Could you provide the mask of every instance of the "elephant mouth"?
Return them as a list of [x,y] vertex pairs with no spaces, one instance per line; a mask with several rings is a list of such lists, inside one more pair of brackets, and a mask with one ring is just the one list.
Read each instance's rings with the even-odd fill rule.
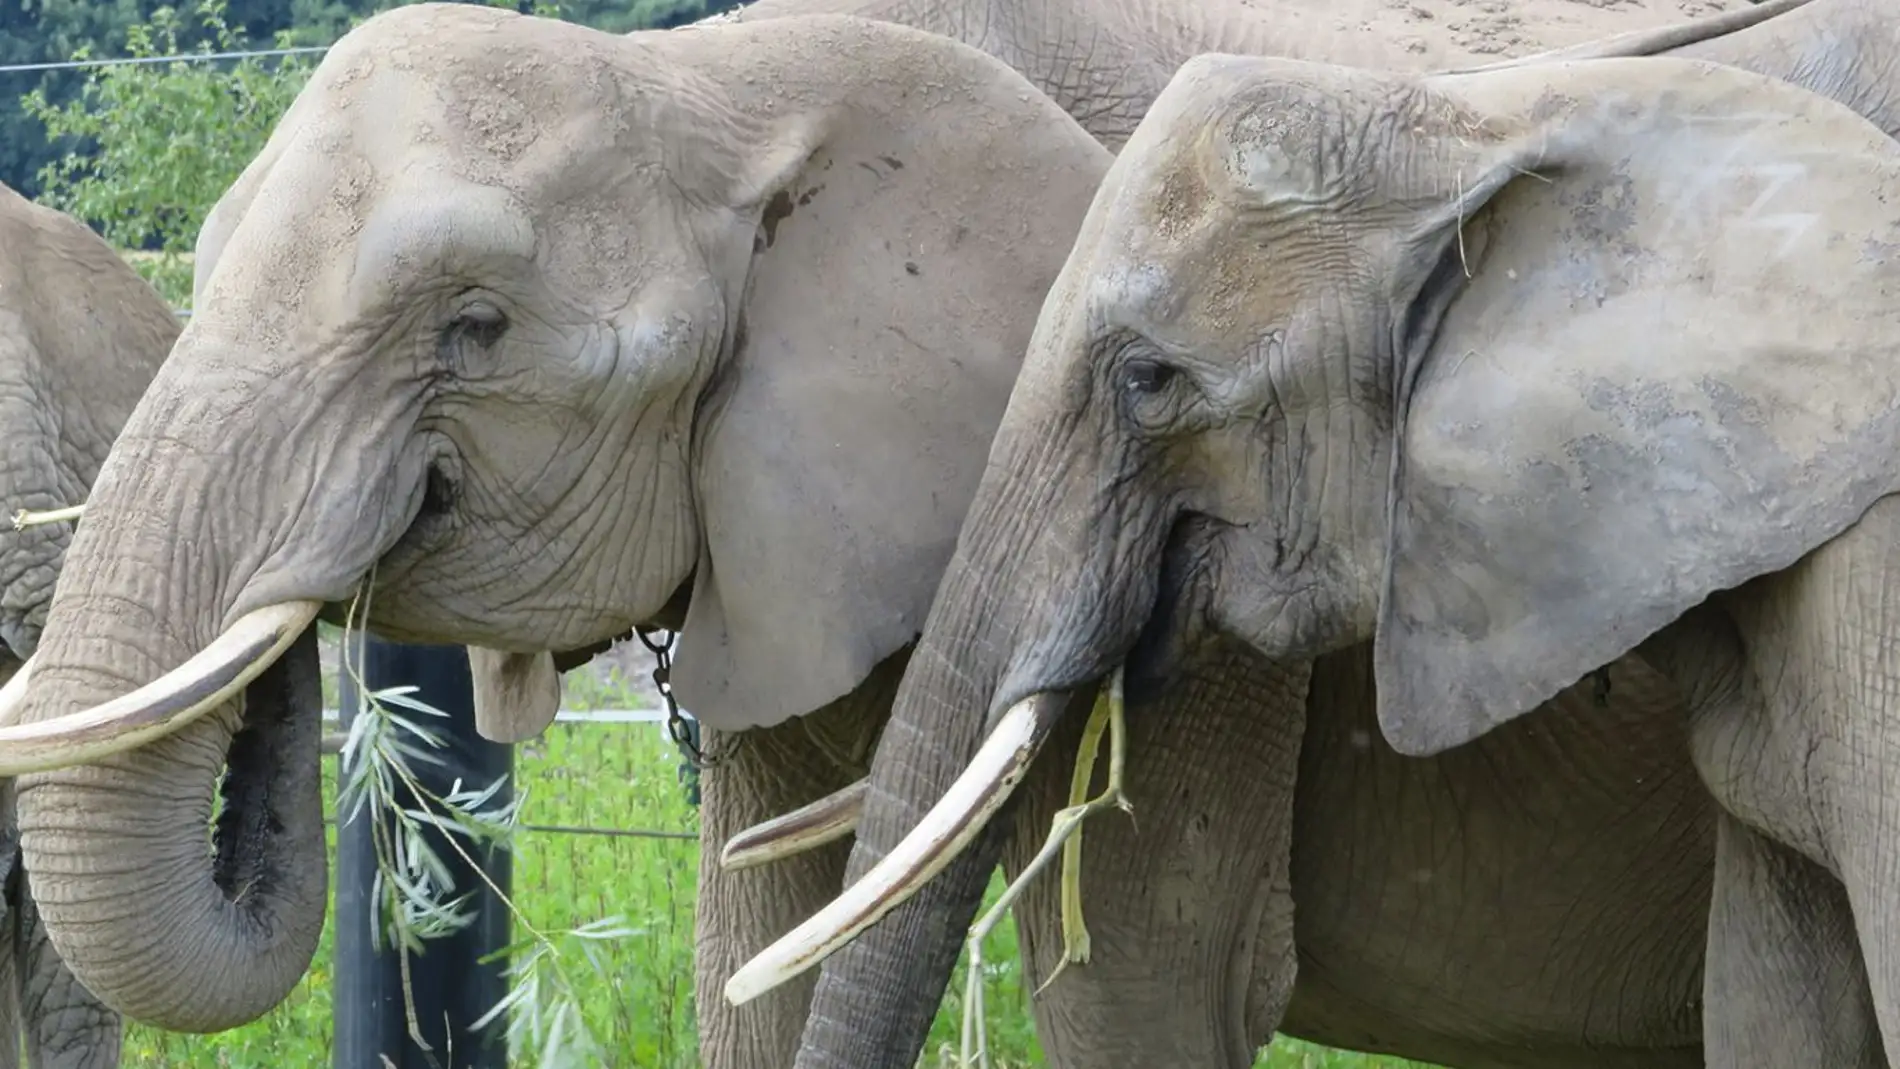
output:
[[458,510],[464,495],[464,468],[459,454],[447,440],[430,447],[430,457],[424,469],[414,515],[377,561],[375,568],[382,583],[401,583],[408,574],[443,548],[453,536],[457,526]]
[[1216,625],[1219,543],[1239,526],[1203,513],[1188,511],[1179,515],[1170,529],[1161,555],[1156,597],[1123,664],[1129,700],[1143,703],[1175,683],[1180,667],[1191,662],[1200,646],[1219,637],[1221,629]]

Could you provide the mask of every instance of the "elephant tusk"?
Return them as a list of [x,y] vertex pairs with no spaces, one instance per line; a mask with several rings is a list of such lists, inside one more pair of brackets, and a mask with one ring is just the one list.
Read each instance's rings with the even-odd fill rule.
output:
[[24,701],[27,683],[33,668],[35,655],[27,658],[0,690],[0,725],[8,725],[16,722],[18,712]]
[[862,779],[842,789],[797,809],[739,832],[727,842],[721,853],[720,864],[723,871],[739,871],[800,854],[849,835],[856,830],[869,780]]
[[14,531],[23,530],[27,527],[65,522],[76,520],[83,514],[85,507],[83,503],[79,505],[38,512],[34,512],[24,509],[17,510],[12,518]]
[[[204,649],[157,680],[99,706],[52,719],[25,724],[9,723],[0,728],[0,778],[91,763],[173,733],[240,693],[247,684],[268,668],[317,616],[321,602],[295,601],[269,606],[244,615]],[[0,693],[2,699],[30,668],[25,665]],[[18,710],[6,708],[3,715],[10,716]]]
[[723,992],[731,1005],[742,1005],[814,967],[917,892],[960,853],[1005,803],[1060,717],[1069,695],[1060,692],[1035,694],[1013,705],[1001,718],[970,764],[910,833],[866,875],[813,916],[743,965],[728,981]]
[[[1083,822],[1094,813],[1113,807],[1132,815],[1133,810],[1123,791],[1126,745],[1123,668],[1117,666],[1098,698],[1078,748],[1078,761],[1071,785],[1070,804],[1055,814],[1045,845],[969,931],[965,946],[968,954],[960,1065],[988,1067],[982,957],[982,944],[1033,880],[1060,855],[1062,866],[1060,891],[1064,956],[1032,997],[1038,997],[1071,962],[1087,963],[1090,958],[1090,938],[1082,919],[1080,897],[1080,848]],[[1104,730],[1111,740],[1108,782],[1102,794],[1091,800],[1085,797]]]

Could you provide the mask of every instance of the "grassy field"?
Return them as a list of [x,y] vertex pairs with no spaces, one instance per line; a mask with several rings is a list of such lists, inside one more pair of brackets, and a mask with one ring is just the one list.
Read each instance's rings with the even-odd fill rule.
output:
[[[611,1052],[614,1068],[686,1069],[695,1065],[691,977],[693,910],[698,844],[687,840],[613,838],[521,830],[514,870],[514,898],[525,916],[543,930],[566,928],[617,915],[636,935],[605,946],[603,976],[578,965],[582,1008],[590,1029]],[[530,824],[693,831],[697,820],[676,779],[678,757],[655,725],[555,724],[544,737],[517,750],[517,785],[526,795],[521,820]],[[247,1027],[212,1036],[181,1036],[135,1027],[126,1035],[127,1066],[249,1069],[330,1065],[332,959],[327,926],[322,946],[306,979],[277,1011]],[[1011,926],[1005,924],[986,947],[991,1040],[999,1069],[1044,1065],[1035,1044]],[[569,708],[624,708],[650,704],[649,691],[625,654],[592,673],[571,673],[566,702]],[[1275,1069],[1397,1069],[1407,1064],[1281,1040],[1263,1054],[1257,1066]],[[933,1030],[925,1065],[953,1067],[963,979],[959,971]],[[333,784],[334,759],[326,759],[326,784]]]

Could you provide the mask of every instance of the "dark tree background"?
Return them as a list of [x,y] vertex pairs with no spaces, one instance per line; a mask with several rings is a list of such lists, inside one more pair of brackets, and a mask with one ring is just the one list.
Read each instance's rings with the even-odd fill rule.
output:
[[[127,28],[148,21],[161,6],[189,7],[188,3],[165,4],[155,0],[0,0],[0,67],[63,61],[84,50],[96,59],[125,55]],[[40,168],[71,150],[85,151],[85,146],[48,144],[44,125],[19,106],[20,98],[38,87],[53,105],[70,100],[83,82],[83,71],[59,70],[28,72],[0,72],[0,181],[32,198],[40,193]],[[252,47],[271,48],[282,30],[298,45],[327,45],[347,30],[353,20],[395,5],[391,0],[228,0],[224,18]],[[735,0],[560,0],[558,17],[611,32],[675,26],[737,5]],[[179,34],[181,48],[191,51],[210,37],[187,18],[188,30]],[[531,0],[502,4],[529,13],[533,6]]]

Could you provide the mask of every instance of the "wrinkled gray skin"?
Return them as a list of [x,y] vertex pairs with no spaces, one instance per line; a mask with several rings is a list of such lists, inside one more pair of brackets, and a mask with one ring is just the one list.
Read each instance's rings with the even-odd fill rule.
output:
[[[867,34],[848,55],[922,50],[974,95],[905,98],[895,87],[941,87],[878,57],[851,63],[787,26],[707,26],[620,42],[495,12],[417,7],[376,19],[326,59],[323,71],[207,223],[200,244],[197,319],[112,455],[75,544],[25,716],[39,719],[118,695],[183,660],[231,619],[261,605],[302,596],[342,601],[376,568],[372,624],[393,638],[583,652],[637,622],[685,624],[676,682],[723,762],[707,773],[705,907],[700,912],[702,1030],[710,1067],[783,1065],[797,1042],[810,982],[735,1011],[723,1007],[718,986],[738,963],[838,889],[844,846],[735,877],[716,873],[717,845],[737,829],[844,785],[863,769],[972,494],[1044,289],[1108,160],[1030,87],[1073,84],[1079,69],[1104,77],[1111,103],[1069,105],[1102,140],[1119,143],[1186,44],[1127,87],[1128,55],[1051,7],[1024,21],[1036,47],[950,8],[892,12],[944,19],[1031,68],[1029,82],[941,44]],[[314,680],[307,643],[250,691],[185,733],[93,768],[26,777],[24,833],[54,941],[93,986],[136,1015],[180,1029],[216,1029],[256,1017],[280,999],[305,968],[322,925]],[[1599,912],[1598,902],[1631,886],[1612,874],[1648,870],[1694,899],[1707,865],[1677,840],[1684,821],[1620,825],[1629,781],[1582,771],[1601,804],[1566,808],[1577,793],[1552,790],[1548,810],[1498,804],[1504,834],[1589,844],[1566,867],[1545,859],[1509,874],[1600,922],[1563,933],[1585,966],[1559,975],[1510,973],[1525,966],[1513,944],[1374,943],[1359,932],[1409,930],[1417,900],[1396,892],[1431,888],[1425,906],[1452,918],[1468,906],[1463,880],[1414,880],[1414,863],[1373,903],[1343,898],[1334,1035],[1441,1047],[1466,1041],[1429,1023],[1449,969],[1484,979],[1442,1014],[1496,1001],[1505,1043],[1694,1044],[1692,998],[1649,1020],[1624,1010],[1621,950],[1669,928],[1651,917],[1680,907],[1644,886],[1641,902]],[[1185,984],[1115,984],[1114,946],[1133,947],[1133,965],[1168,964],[1134,941],[1098,936],[1099,967],[1076,971],[1040,1007],[1058,1059],[1102,1050],[1101,1024],[1130,1029],[1119,1007],[1148,998],[1188,1023],[1145,1017],[1148,1039],[1230,1048],[1271,1028],[1289,973],[1284,898],[1273,909],[1223,903],[1174,912],[1259,936],[1261,965],[1240,974],[1263,977],[1257,1012]],[[1238,740],[1222,753],[1280,755],[1271,773],[1247,765],[1262,796],[1284,808],[1306,672],[1275,670],[1235,650],[1206,654],[1208,685],[1284,696],[1286,735]],[[1387,757],[1345,728],[1318,752],[1334,754],[1354,820],[1380,829]],[[1668,18],[1663,8],[1577,8],[1512,47],[1555,45]],[[1391,840],[1327,857],[1324,864],[1424,855],[1432,866],[1465,866],[1443,840],[1392,824]],[[1395,29],[1413,63],[1472,62],[1494,53],[1434,44],[1434,20]],[[202,849],[217,764],[231,751],[230,798],[217,862]],[[1409,795],[1399,812],[1456,815],[1468,803],[1429,772],[1430,806]],[[1178,943],[1189,965],[1227,977],[1229,941]],[[1206,841],[1207,812],[1183,807],[1166,815],[1184,849]],[[1639,739],[1657,771],[1643,782],[1678,791],[1668,740]],[[1284,884],[1264,862],[1285,847],[1233,851],[1248,879]],[[799,170],[808,152],[854,160],[850,182]],[[1022,128],[969,130],[991,96]],[[1127,921],[1100,911],[1095,925],[1148,924],[1156,900],[1137,896]],[[1148,855],[1183,872],[1227,852]],[[1353,986],[1393,969],[1406,981],[1371,990]],[[1342,49],[1368,38],[1356,29],[1323,40]],[[1665,990],[1692,989],[1697,958]],[[1046,965],[1048,928],[1026,937]],[[1613,691],[1646,705],[1640,680]],[[1288,7],[1288,19],[1315,19],[1318,5]]]
[[[1340,68],[1220,56],[1187,66],[1116,161],[1049,302],[875,763],[851,872],[863,872],[941,795],[1000,711],[1032,693],[1089,688],[1120,661],[1149,687],[1196,664],[1197,641],[1282,658],[1318,655],[1298,783],[1290,880],[1300,963],[1287,1031],[1462,1065],[1884,1066],[1900,1044],[1900,969],[1891,888],[1900,835],[1882,806],[1900,769],[1892,728],[1894,452],[1900,433],[1900,318],[1891,307],[1900,169],[1890,110],[1896,24],[1865,3],[1819,3],[1687,52],[1783,76],[1855,106],[1879,124],[1779,82],[1669,59],[1523,68],[1422,82]],[[1603,840],[1488,834],[1531,798],[1555,790],[1563,812],[1626,813],[1637,859],[1708,848],[1701,792],[1644,775],[1651,745],[1682,747],[1684,727],[1695,772],[1717,804],[1714,897],[1640,867],[1596,874],[1657,896],[1651,928],[1558,905],[1503,978],[1606,984],[1574,1025],[1660,1050],[1530,1049],[1509,1015],[1471,1014],[1469,1000],[1499,974],[1412,965],[1419,934],[1454,924],[1499,941],[1496,911]],[[990,862],[974,850],[825,967],[799,1066],[909,1066]],[[1445,913],[1393,918],[1410,941],[1357,936],[1399,967],[1353,991],[1351,968],[1381,965],[1327,944],[1392,900],[1404,864],[1354,850],[1318,882],[1307,845],[1371,829],[1434,860],[1451,856],[1463,893]],[[1228,1050],[1145,1048],[1142,1023],[1091,1020],[1101,1064],[1244,1064],[1260,983],[1215,964],[1157,982],[1227,1011]],[[1144,878],[1154,918],[1130,939],[1240,947],[1255,885],[1235,880],[1224,897],[1184,864]],[[1583,702],[1528,712],[1602,663],[1658,670],[1688,699],[1691,716],[1610,719]],[[1287,762],[1219,760],[1259,731],[1258,711],[1193,747],[1217,772],[1142,781],[1140,726],[1131,753],[1134,800],[1195,799]],[[1322,732],[1379,734],[1420,759],[1386,758],[1395,777],[1344,788],[1331,775]],[[1108,862],[1085,868],[1090,910],[1119,911],[1124,892]],[[1259,812],[1221,797],[1192,829],[1258,824]],[[1575,935],[1597,925],[1628,942],[1598,966]],[[1158,740],[1202,729],[1191,715],[1146,729]],[[1428,861],[1414,876],[1432,886],[1448,871]],[[1183,902],[1202,916],[1166,931]],[[1521,776],[1566,767],[1571,781]]]
[[[83,501],[116,433],[180,330],[177,320],[160,296],[91,230],[69,216],[35,205],[0,185],[0,443],[0,512],[50,509]],[[49,943],[20,867],[11,782],[0,781],[0,1038],[0,1067],[17,1066],[23,1038],[27,1064],[35,1069],[102,1069],[120,1064],[121,1020],[73,978]],[[0,530],[0,681],[5,682],[36,647],[71,533],[70,524]]]
[[1293,57],[1424,72],[1587,43],[1627,32],[1680,24],[1692,14],[1747,11],[1747,0],[1637,0],[1604,5],[1583,0],[1518,0],[1477,10],[1459,0],[1415,0],[1401,5],[1378,0],[1192,0],[1005,0],[759,0],[708,21],[750,22],[792,15],[827,13],[853,15],[911,26],[956,39],[991,54],[1025,75],[1108,147],[1117,152],[1182,62],[1208,51]]
[[30,894],[26,893],[26,875],[19,864],[18,834],[13,830],[12,789],[9,783],[0,812],[7,830],[0,842],[0,849],[9,860],[0,879],[0,1035],[8,1038],[0,1047],[0,1068],[17,1069],[24,1051],[27,1069],[115,1069],[120,1063],[123,1025],[119,1015],[99,1002],[66,968],[48,939]]

